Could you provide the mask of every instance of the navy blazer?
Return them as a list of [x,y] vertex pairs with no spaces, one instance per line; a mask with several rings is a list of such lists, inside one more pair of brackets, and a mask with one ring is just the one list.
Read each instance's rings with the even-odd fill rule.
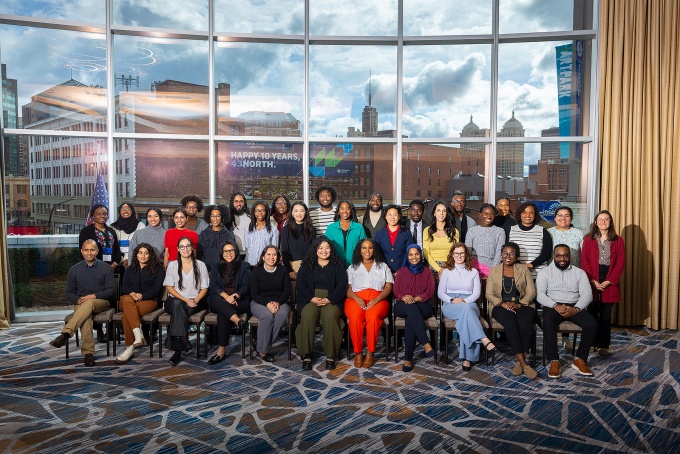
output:
[[374,240],[380,247],[385,257],[386,262],[391,271],[395,273],[401,268],[406,254],[406,248],[413,243],[413,238],[411,233],[407,230],[400,227],[394,246],[392,246],[389,237],[388,228],[387,226],[377,231]]

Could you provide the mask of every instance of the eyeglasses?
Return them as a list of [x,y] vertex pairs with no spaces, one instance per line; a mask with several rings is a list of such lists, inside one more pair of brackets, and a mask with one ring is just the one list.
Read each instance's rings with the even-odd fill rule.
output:
[[279,201],[275,202],[275,205],[278,206],[285,206],[286,204],[286,202],[284,201]]
[[266,210],[262,209],[256,209],[255,208],[254,213],[266,213]]
[[502,252],[502,256],[512,257],[516,257],[518,255],[514,252]]
[[459,256],[457,257],[464,256],[467,254],[464,252],[453,252],[452,255],[454,256]]
[[177,247],[179,248],[177,249],[182,250],[191,250],[193,246],[191,245],[181,245]]
[[607,218],[601,218],[596,220],[597,223],[607,223],[611,222],[611,219]]
[[455,204],[464,204],[465,202],[465,200],[453,200],[452,203]]
[[225,249],[227,250],[222,250],[223,254],[233,254],[235,253],[235,249]]
[[568,253],[566,254],[555,254],[555,257],[556,259],[561,258],[570,258],[570,254]]
[[197,205],[186,205],[185,209],[197,209]]

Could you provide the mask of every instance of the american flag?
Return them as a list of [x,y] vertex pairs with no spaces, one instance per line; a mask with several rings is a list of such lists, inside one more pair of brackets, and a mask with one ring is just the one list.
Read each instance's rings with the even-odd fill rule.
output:
[[[90,209],[89,211],[91,212],[93,207],[98,204],[104,205],[108,211],[109,203],[109,198],[107,190],[102,177],[101,173],[98,173],[96,185],[94,191]],[[86,225],[90,225],[94,222],[93,218],[88,214],[88,216]]]

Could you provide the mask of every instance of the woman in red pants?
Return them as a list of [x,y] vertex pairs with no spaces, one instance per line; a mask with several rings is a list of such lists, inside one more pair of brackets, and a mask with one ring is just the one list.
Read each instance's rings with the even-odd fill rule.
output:
[[[344,308],[344,312],[348,319],[349,329],[355,354],[354,366],[368,368],[373,365],[375,349],[382,322],[389,312],[389,304],[387,300],[391,292],[394,282],[392,273],[385,261],[380,250],[371,239],[364,239],[358,243],[353,252],[352,263],[347,269],[348,279],[347,299]],[[367,353],[364,360],[363,349],[364,329],[366,333]]]

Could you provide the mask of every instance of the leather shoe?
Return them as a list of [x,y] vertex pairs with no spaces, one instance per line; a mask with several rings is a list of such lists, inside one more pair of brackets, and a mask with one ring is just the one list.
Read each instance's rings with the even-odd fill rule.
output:
[[264,355],[262,355],[258,353],[258,355],[262,361],[272,363],[275,361],[275,357],[268,353]]
[[527,377],[528,378],[532,380],[537,379],[538,375],[537,371],[527,364],[523,369],[523,372]]
[[336,368],[336,364],[334,359],[327,359],[325,365],[326,370],[333,370]]
[[217,364],[225,359],[226,355],[226,352],[225,355],[224,355],[220,357],[219,355],[215,354],[208,360],[208,364],[210,365],[214,365]]
[[86,367],[90,367],[95,366],[95,360],[93,354],[85,354],[84,359],[84,364]]
[[303,370],[306,370],[311,371],[312,369],[312,359],[311,355],[307,354],[305,356],[304,354],[302,366]]
[[523,369],[520,363],[518,362],[513,368],[511,372],[512,375],[514,376],[518,376],[522,375],[523,371]]
[[361,368],[363,361],[363,354],[361,353],[356,353],[354,359],[354,366],[358,368]]
[[559,360],[552,360],[550,364],[548,375],[549,378],[556,378],[554,379],[560,378],[561,374],[561,366]]
[[61,333],[61,334],[51,341],[50,344],[51,345],[56,348],[60,348],[64,346],[70,337],[70,335],[66,333]]
[[427,358],[431,358],[435,356],[436,352],[434,348],[433,347],[430,351],[425,353],[425,355]]
[[362,365],[363,368],[370,368],[374,363],[374,357],[372,354],[371,356],[367,355],[366,358],[364,358]]
[[182,352],[180,351],[175,351],[175,352],[169,360],[169,363],[173,366],[177,366],[181,360],[181,356]]
[[412,371],[413,370],[413,366],[410,366],[402,365],[402,372],[403,372],[407,373]]
[[134,348],[140,348],[147,345],[147,341],[146,338],[142,337],[141,336],[141,341],[133,343]]
[[573,362],[571,366],[574,369],[581,375],[588,376],[592,376],[593,374],[591,370],[589,369],[584,360],[580,358],[576,358]]

